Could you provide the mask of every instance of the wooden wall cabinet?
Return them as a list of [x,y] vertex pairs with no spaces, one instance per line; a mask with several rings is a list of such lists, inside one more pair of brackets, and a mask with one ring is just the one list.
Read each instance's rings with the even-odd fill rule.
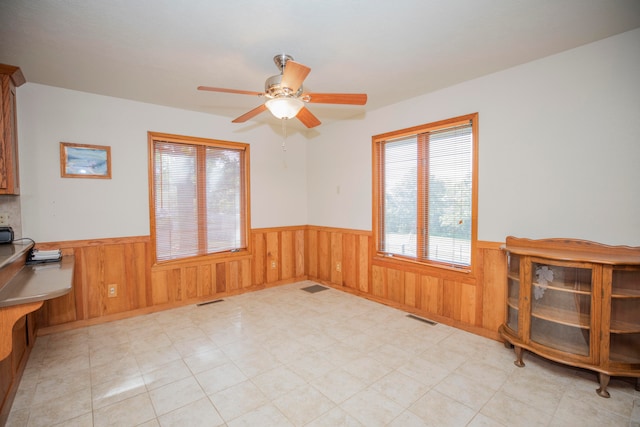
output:
[[0,194],[19,194],[18,146],[17,131],[16,94],[16,88],[26,82],[21,70],[17,67],[3,64],[0,64]]
[[636,389],[640,391],[640,247],[609,246],[581,240],[557,239],[532,240],[508,237],[504,248],[507,254],[507,288],[506,320],[499,330],[501,336],[515,348],[517,366],[523,367],[523,351],[527,350],[554,361],[592,370],[598,372],[600,385],[596,392],[603,397],[609,397],[607,386],[611,376],[636,377]]

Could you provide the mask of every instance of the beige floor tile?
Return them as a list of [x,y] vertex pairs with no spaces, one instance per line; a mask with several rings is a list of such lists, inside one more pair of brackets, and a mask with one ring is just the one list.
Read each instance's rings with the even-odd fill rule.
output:
[[366,388],[365,383],[342,368],[338,368],[326,374],[311,381],[310,384],[334,402],[337,403],[341,403],[351,397],[358,392]]
[[90,388],[86,388],[63,395],[53,396],[53,398],[35,405],[31,406],[29,417],[28,426],[33,427],[44,426],[48,427],[61,422],[75,418],[92,410],[91,401],[91,392]]
[[429,390],[429,387],[417,381],[398,371],[393,371],[373,384],[371,388],[377,391],[405,408],[409,407]]
[[381,362],[368,356],[364,356],[356,359],[343,366],[343,369],[351,374],[368,386],[372,384],[392,371],[392,368],[385,365]]
[[361,423],[339,407],[335,407],[335,408],[325,413],[304,426],[307,427],[334,427],[338,426],[345,427],[365,427]]
[[92,395],[93,409],[98,409],[129,398],[139,394],[147,392],[142,375],[128,377],[115,379],[92,386]]
[[281,366],[252,378],[253,383],[270,399],[273,400],[286,393],[289,392],[306,383],[305,380],[290,369],[284,366]]
[[217,349],[196,353],[184,358],[184,361],[191,371],[191,372],[195,374],[232,362],[221,349]]
[[303,354],[300,358],[288,364],[287,366],[306,381],[308,382],[329,372],[335,369],[337,367],[324,357],[326,352],[321,350]]
[[433,387],[450,374],[449,370],[417,357],[411,359],[405,364],[399,367],[397,370],[411,378],[420,382],[428,387]]
[[[371,389],[366,389],[359,392],[341,404],[340,407],[360,422],[366,426],[384,426],[391,422],[399,415],[403,412],[404,408],[390,399],[385,398],[382,394],[375,390]],[[376,405],[371,403],[376,401]]]
[[153,348],[147,351],[135,354],[135,359],[141,372],[144,373],[150,372],[173,361],[177,360],[181,358],[180,354],[169,344],[168,346]]
[[138,364],[133,354],[124,354],[119,357],[114,357],[110,363],[102,364],[96,367],[91,367],[91,382],[93,386],[114,379],[125,379],[131,376],[136,376],[141,374]]
[[526,352],[524,369],[513,366],[514,352],[497,342],[441,324],[433,326],[409,318],[401,311],[331,288],[313,295],[300,289],[315,282],[305,281],[226,298],[221,302],[198,307],[193,305],[76,330],[39,337],[30,355],[7,424],[16,427],[60,424],[68,426],[137,425],[145,427],[173,425],[282,426],[307,424],[311,426],[397,426],[453,425],[486,426],[536,425],[549,426],[586,425],[640,427],[640,394],[630,379],[611,378],[609,400],[596,396],[597,374],[563,365]]
[[434,390],[455,400],[477,411],[479,411],[491,398],[496,392],[483,383],[456,373],[452,373],[435,386]]
[[463,426],[470,422],[476,413],[473,409],[449,397],[434,390],[427,393],[410,407],[410,411],[420,417],[425,424],[429,426]]
[[266,404],[227,423],[228,427],[253,427],[257,426],[266,427],[284,427],[295,426],[272,404]]
[[515,418],[508,424],[504,424],[497,421],[491,418],[480,413],[477,413],[470,423],[466,427],[504,427],[516,425],[517,422]]
[[229,421],[241,416],[258,408],[270,402],[263,393],[251,381],[247,380],[218,392],[209,396],[210,399],[225,421]]
[[69,420],[67,420],[55,425],[55,427],[93,427],[93,412],[89,412]]
[[171,383],[150,391],[148,393],[153,405],[155,412],[158,416],[162,415],[206,397],[204,392],[199,384],[194,377],[190,377]]
[[159,422],[162,427],[214,427],[224,425],[224,422],[208,398],[205,397],[182,407],[165,414],[159,417]]
[[628,415],[624,416],[608,410],[613,407],[618,408],[621,402],[611,403],[612,399],[607,399],[597,396],[595,392],[592,393],[599,400],[591,399],[590,394],[569,392],[563,396],[554,415],[554,419],[567,422],[574,422],[579,419],[582,426],[588,427],[593,426],[605,427],[608,426],[622,426],[629,423],[632,408],[629,408]]
[[173,347],[178,351],[182,358],[185,358],[192,355],[217,349],[217,345],[206,335],[190,339],[182,340],[173,343]]
[[173,382],[192,376],[192,373],[182,359],[178,359],[142,375],[144,382],[148,390],[152,390]]
[[410,358],[415,356],[401,348],[390,344],[385,343],[376,348],[368,353],[368,356],[379,361],[384,365],[389,367],[395,369],[405,364]]
[[226,363],[226,364],[201,372],[195,375],[197,380],[206,394],[210,395],[247,380],[247,377],[232,363]]
[[337,406],[334,403],[310,385],[306,384],[282,395],[273,401],[274,405],[295,425],[304,425]]
[[390,423],[387,425],[390,427],[423,427],[428,426],[420,417],[408,410],[406,410],[403,412]]
[[125,400],[93,411],[94,413],[94,427],[113,426],[135,426],[155,419],[156,415],[150,398],[147,393],[143,393]]
[[91,387],[90,372],[88,369],[81,369],[73,373],[60,376],[40,378],[37,384],[34,395],[31,401],[31,405],[38,405],[48,400],[60,398],[60,396],[65,396],[79,390],[88,389]]
[[[551,419],[551,415],[525,403],[499,390],[480,411],[484,415],[492,419],[509,426],[514,424],[515,420],[524,427],[533,426],[547,426]],[[576,419],[568,421],[573,422]]]

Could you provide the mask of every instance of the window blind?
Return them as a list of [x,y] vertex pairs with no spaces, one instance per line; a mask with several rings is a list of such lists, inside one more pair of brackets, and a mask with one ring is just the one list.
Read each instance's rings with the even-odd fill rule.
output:
[[195,144],[178,143],[170,141],[154,141],[153,155],[154,159],[154,186],[156,257],[158,261],[169,260],[230,250],[246,247],[244,194],[245,190],[244,175],[244,150]]
[[428,260],[466,266],[470,265],[471,258],[473,135],[471,121],[451,126],[382,141],[377,151],[378,177],[378,222],[379,250],[384,253],[423,260]]

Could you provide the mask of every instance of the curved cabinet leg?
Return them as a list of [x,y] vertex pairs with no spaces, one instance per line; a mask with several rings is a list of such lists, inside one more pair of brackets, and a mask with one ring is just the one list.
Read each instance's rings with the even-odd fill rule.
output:
[[596,391],[598,395],[605,398],[609,398],[610,396],[609,392],[606,389],[608,385],[610,378],[610,376],[606,374],[600,373],[598,374],[600,386]]
[[516,346],[514,346],[514,350],[516,355],[516,359],[514,362],[515,365],[519,367],[524,367],[525,365],[523,361],[523,355],[524,351],[522,347]]

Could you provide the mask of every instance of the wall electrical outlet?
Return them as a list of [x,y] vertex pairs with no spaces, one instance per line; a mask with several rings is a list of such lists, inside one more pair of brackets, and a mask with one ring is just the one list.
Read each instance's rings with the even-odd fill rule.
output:
[[1,212],[0,215],[0,226],[8,226],[9,224],[9,214],[5,212]]
[[271,268],[274,269],[276,268],[276,263],[275,261],[271,261]]
[[111,284],[109,285],[108,286],[108,297],[117,297],[117,284]]
[[341,264],[342,263],[338,262],[336,264],[336,270],[337,272],[341,272]]

